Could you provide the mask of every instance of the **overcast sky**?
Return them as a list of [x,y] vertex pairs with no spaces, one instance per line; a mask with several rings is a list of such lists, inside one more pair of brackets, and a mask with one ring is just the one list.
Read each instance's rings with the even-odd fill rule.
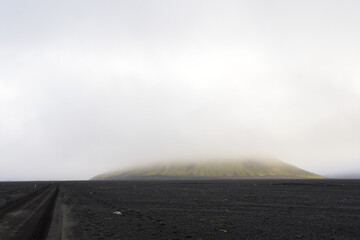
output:
[[266,1],[153,0],[103,1],[77,0],[65,1],[33,1],[1,0],[0,5],[0,180],[75,179],[86,179],[105,171],[162,160],[173,159],[235,158],[241,156],[270,156],[320,174],[328,174],[344,171],[360,171],[360,1]]

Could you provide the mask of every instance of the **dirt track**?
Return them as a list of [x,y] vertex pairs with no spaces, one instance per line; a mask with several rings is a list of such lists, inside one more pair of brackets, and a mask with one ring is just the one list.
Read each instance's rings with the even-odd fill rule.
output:
[[0,239],[12,239],[16,240],[39,239],[47,239],[48,232],[52,220],[54,204],[58,193],[58,186],[54,184],[42,188],[37,191],[30,194],[11,203],[0,212]]
[[[14,208],[4,212],[4,207],[0,218],[0,239],[9,239],[8,236],[16,236],[12,239],[32,239],[17,236],[36,236],[33,239],[115,239],[359,239],[360,219],[360,181],[328,180],[242,180],[238,181],[125,181],[61,182],[58,187],[52,186],[40,191],[34,196],[30,195],[28,201],[20,203]],[[21,222],[24,227],[6,228],[10,221]],[[18,211],[20,218],[9,217]],[[24,229],[34,234],[23,234]],[[0,197],[6,198],[5,190]],[[49,228],[49,221],[53,222]],[[121,213],[114,214],[116,210]],[[40,210],[35,210],[38,205]]]

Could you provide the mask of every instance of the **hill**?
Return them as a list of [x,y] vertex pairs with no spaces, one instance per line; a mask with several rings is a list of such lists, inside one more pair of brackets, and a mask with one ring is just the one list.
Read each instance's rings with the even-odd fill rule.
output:
[[109,180],[132,179],[191,179],[195,178],[210,179],[257,179],[261,178],[265,179],[269,178],[290,179],[299,179],[303,178],[322,179],[324,177],[299,168],[279,160],[257,159],[239,159],[241,160],[223,161],[225,160],[220,161],[185,163],[176,163],[156,164],[148,167],[138,168],[122,171],[117,171],[101,174],[94,177],[90,180]]

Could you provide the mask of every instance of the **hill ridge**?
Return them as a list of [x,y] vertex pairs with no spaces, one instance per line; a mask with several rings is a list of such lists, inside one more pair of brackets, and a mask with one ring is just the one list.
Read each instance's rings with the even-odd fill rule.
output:
[[266,179],[266,178],[299,179],[305,178],[320,179],[324,177],[299,168],[276,159],[241,159],[237,160],[230,160],[199,162],[173,163],[160,163],[147,167],[137,168],[110,172],[98,175],[92,178],[91,180],[109,180],[132,179],[190,179],[194,178],[211,179],[249,179],[253,178],[257,179],[261,178]]

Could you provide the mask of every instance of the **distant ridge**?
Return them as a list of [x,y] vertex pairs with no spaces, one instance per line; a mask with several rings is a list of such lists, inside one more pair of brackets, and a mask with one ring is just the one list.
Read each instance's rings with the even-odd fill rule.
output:
[[204,162],[184,163],[174,163],[156,164],[149,167],[138,168],[122,171],[117,171],[101,174],[94,177],[90,180],[110,180],[133,179],[215,179],[277,179],[302,179],[306,178],[317,179],[322,179],[324,177],[299,168],[276,159],[242,159],[238,160],[224,160]]

